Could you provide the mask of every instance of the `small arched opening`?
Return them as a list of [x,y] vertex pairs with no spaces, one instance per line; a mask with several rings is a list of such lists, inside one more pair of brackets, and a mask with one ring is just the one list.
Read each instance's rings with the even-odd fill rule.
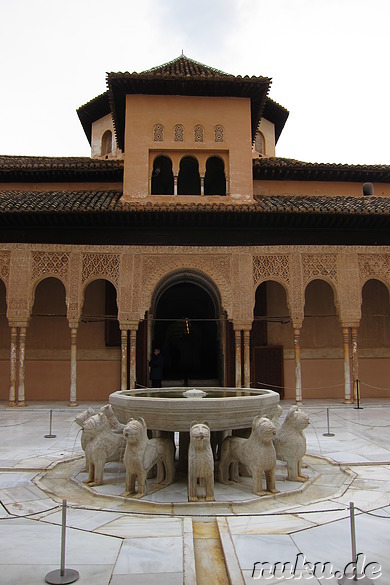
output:
[[178,180],[178,195],[201,195],[201,185],[199,171],[199,167],[197,159],[191,156],[186,156],[181,159]]
[[157,157],[154,161],[151,182],[151,195],[173,195],[174,191],[174,182],[172,168],[172,162],[170,158],[162,155]]
[[116,289],[112,283],[105,279],[97,279],[90,282],[85,288],[81,319],[78,332],[78,367],[77,371],[78,385],[78,397],[82,400],[106,400],[111,392],[117,390],[120,386],[120,331],[119,327]]
[[31,356],[26,363],[26,394],[28,399],[51,400],[67,400],[69,396],[70,364],[69,360],[70,330],[67,318],[66,297],[65,287],[60,279],[53,277],[47,277],[39,282],[35,290],[34,300],[31,317],[27,330],[26,343],[26,355]]
[[104,156],[108,155],[112,153],[112,133],[110,130],[106,130],[102,136],[101,145],[101,155]]
[[362,291],[361,319],[358,331],[358,351],[360,355],[359,366],[360,393],[365,397],[376,396],[374,397],[388,396],[388,373],[390,369],[390,301],[388,288],[381,280],[371,279],[364,284]]
[[252,370],[251,374],[253,387],[260,388],[268,387],[284,397],[284,351],[292,350],[292,329],[287,302],[286,289],[277,281],[267,281],[262,283],[257,287],[255,296],[254,319],[251,334]]
[[330,284],[324,280],[316,279],[308,284],[305,291],[304,319],[302,327],[300,344],[301,348],[302,362],[303,398],[342,398],[344,394],[344,370],[343,337],[341,325],[337,313],[334,290]]
[[205,183],[204,186],[205,195],[226,195],[226,181],[224,165],[224,161],[220,157],[214,156],[208,159],[206,163]]

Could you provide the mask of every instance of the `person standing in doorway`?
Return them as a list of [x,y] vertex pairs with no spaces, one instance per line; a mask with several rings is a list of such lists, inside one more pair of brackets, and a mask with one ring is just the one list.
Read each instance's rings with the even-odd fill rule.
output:
[[153,354],[149,362],[150,372],[150,378],[152,382],[152,388],[161,388],[162,386],[163,371],[164,363],[164,358],[160,351],[160,349],[156,347],[153,351]]

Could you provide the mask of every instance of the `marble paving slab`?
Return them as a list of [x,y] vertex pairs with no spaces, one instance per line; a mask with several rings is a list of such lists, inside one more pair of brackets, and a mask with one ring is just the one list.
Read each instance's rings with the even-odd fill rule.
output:
[[183,541],[182,537],[165,537],[153,538],[130,539],[124,540],[113,573],[115,575],[129,575],[149,573],[159,574],[174,573],[179,573],[183,571]]

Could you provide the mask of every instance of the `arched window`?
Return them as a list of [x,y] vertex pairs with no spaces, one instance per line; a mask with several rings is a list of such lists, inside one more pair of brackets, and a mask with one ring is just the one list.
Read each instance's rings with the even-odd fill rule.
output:
[[106,130],[102,136],[101,145],[101,156],[105,156],[112,153],[112,133],[110,130]]
[[154,161],[151,182],[151,195],[173,195],[174,191],[174,184],[172,168],[172,162],[170,158],[162,155],[157,157]]
[[203,142],[204,140],[204,129],[202,125],[196,125],[194,128],[194,141],[197,142]]
[[224,140],[224,129],[222,125],[216,125],[214,129],[215,141],[216,142],[223,142]]
[[198,162],[196,158],[190,156],[186,156],[181,159],[180,168],[178,178],[178,195],[200,195],[201,191],[201,187]]
[[164,126],[161,124],[156,124],[153,129],[153,140],[156,141],[160,142],[164,141]]
[[174,140],[176,141],[183,142],[184,140],[184,126],[181,124],[176,124],[174,128]]
[[224,168],[224,163],[222,159],[218,157],[214,156],[208,159],[206,163],[206,171],[205,176],[204,191],[205,195],[226,195],[226,180]]
[[264,136],[259,130],[257,133],[256,131],[255,142],[255,151],[261,154],[265,154],[265,141]]

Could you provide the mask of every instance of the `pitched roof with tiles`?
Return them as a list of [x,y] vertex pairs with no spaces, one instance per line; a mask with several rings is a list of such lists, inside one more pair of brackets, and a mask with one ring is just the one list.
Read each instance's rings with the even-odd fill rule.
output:
[[89,157],[58,157],[36,156],[0,156],[0,182],[9,182],[13,181],[20,182],[34,180],[103,180],[123,181],[123,160],[110,159],[110,160],[93,159]]

